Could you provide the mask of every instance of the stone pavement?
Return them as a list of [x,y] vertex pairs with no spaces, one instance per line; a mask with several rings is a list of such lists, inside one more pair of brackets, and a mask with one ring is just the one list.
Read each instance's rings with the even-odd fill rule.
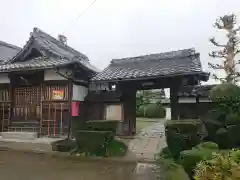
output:
[[165,140],[164,129],[164,121],[159,121],[144,129],[138,134],[136,138],[129,142],[129,149],[131,153],[135,155],[138,159],[145,160],[154,160],[154,157],[156,153],[160,152],[160,150],[166,146]]
[[164,130],[164,120],[161,120],[144,129],[138,134],[136,138],[129,142],[129,150],[131,154],[137,156],[135,157],[141,161],[143,161],[138,163],[135,169],[135,176],[134,180],[153,180],[162,179],[161,174],[157,173],[159,172],[159,167],[155,164],[149,163],[154,160],[155,155],[160,152],[162,148],[166,146]]

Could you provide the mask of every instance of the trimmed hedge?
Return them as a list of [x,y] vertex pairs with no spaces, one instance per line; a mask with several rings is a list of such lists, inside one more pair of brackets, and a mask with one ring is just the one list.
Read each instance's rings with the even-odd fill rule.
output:
[[199,149],[204,148],[208,149],[217,150],[219,149],[219,145],[213,142],[208,141],[210,142],[205,142],[201,143],[196,146],[195,147]]
[[158,172],[160,177],[158,177],[158,179],[162,179],[162,178],[166,180],[177,180],[175,179],[182,180],[190,180],[189,176],[188,175],[185,171],[183,167],[175,162],[169,149],[167,148],[169,147],[166,147],[162,149],[160,153],[156,155],[156,161],[159,166],[157,169]]
[[68,139],[64,140],[61,140],[51,143],[52,149],[52,151],[69,152],[75,148],[76,146],[76,145],[75,141]]
[[177,120],[175,121],[167,121],[165,124],[165,129],[166,139],[168,147],[172,154],[176,160],[179,156],[181,151],[188,149],[190,149],[194,146],[200,143],[203,138],[202,132],[202,125],[201,121],[195,120]]
[[164,118],[165,116],[165,110],[162,106],[161,104],[146,104],[148,105],[143,105],[139,107],[139,108],[136,112],[137,117],[141,117],[154,118]]
[[113,120],[94,120],[92,121],[87,121],[86,124],[86,128],[87,130],[96,131],[110,131],[114,134],[116,134],[117,126],[118,128],[119,121]]
[[87,155],[93,155],[102,154],[106,155],[107,152],[106,152],[108,144],[112,142],[110,141],[113,141],[114,137],[112,132],[110,131],[90,131],[80,130],[82,131],[78,131],[77,134],[76,139],[77,149],[79,153],[84,153]]
[[191,150],[186,150],[182,151],[180,155],[179,162],[184,168],[187,173],[190,177],[192,177],[194,173],[194,170],[197,164],[203,160],[208,160],[212,158],[214,150],[206,148],[197,149],[199,148],[194,148]]

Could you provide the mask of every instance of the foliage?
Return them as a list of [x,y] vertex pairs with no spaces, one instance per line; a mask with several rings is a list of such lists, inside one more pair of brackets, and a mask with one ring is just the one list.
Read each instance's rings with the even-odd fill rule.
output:
[[51,142],[52,150],[53,151],[68,152],[69,152],[75,148],[76,146],[76,145],[75,141],[68,139],[64,140],[62,140],[56,141],[52,143]]
[[185,150],[180,153],[179,163],[183,166],[185,170],[191,178],[193,174],[193,172],[194,170],[196,165],[203,160],[207,160],[211,158],[213,152],[219,150],[217,149],[208,148],[200,147],[204,145],[201,145],[199,146],[194,147],[190,150]]
[[201,127],[202,125],[200,121],[196,120],[184,120],[180,121],[170,121],[166,122],[165,127],[166,140],[167,142],[168,147],[172,154],[174,158],[178,158],[182,150],[190,149],[194,146],[200,143],[202,139],[201,132]]
[[187,180],[191,179],[189,177],[184,170],[182,166],[176,163],[173,158],[169,149],[166,147],[167,148],[163,148],[161,152],[156,156],[156,161],[159,166],[160,167],[156,169],[159,171],[159,175],[163,177],[167,180]]
[[209,160],[204,160],[198,163],[195,169],[194,179],[198,180],[204,180],[208,179],[217,180],[235,180],[240,179],[240,152],[239,150],[235,151],[236,150],[233,150],[228,153],[218,153],[214,154],[212,158]]
[[125,156],[128,150],[128,146],[125,143],[118,140],[114,140],[112,141],[111,141],[107,144],[106,149],[106,154],[97,153],[96,155],[101,156],[117,157],[120,157]]
[[100,152],[102,153],[100,154],[107,154],[107,147],[110,142],[113,141],[113,133],[110,131],[88,131],[82,130],[77,132],[76,141],[77,147],[77,151],[80,153],[84,153],[87,155],[95,155]]
[[114,133],[115,135],[116,133],[116,132],[118,125],[119,122],[115,120],[96,120],[92,121],[87,121],[86,124],[86,128],[87,130],[96,131],[110,131]]
[[137,112],[141,109],[138,109],[142,106],[148,105],[148,104],[152,103],[153,100],[157,100],[158,98],[158,101],[165,98],[165,92],[163,89],[159,91],[154,91],[148,90],[138,91],[136,94],[136,110]]
[[219,145],[216,143],[208,141],[209,142],[204,142],[199,144],[196,146],[194,147],[199,149],[203,148],[217,150],[219,149]]
[[139,109],[136,113],[137,117],[155,118],[164,118],[165,116],[165,109],[161,106],[163,105],[155,103],[153,104],[143,105],[139,107]]
[[210,96],[215,103],[215,107],[209,112],[208,117],[203,118],[202,120],[208,132],[208,140],[213,141],[219,144],[220,148],[233,148],[240,145],[240,137],[237,135],[240,130],[240,88],[233,84],[229,84],[224,84],[218,85],[210,91]]
[[145,117],[150,118],[161,118],[165,117],[165,109],[159,104],[148,104],[146,107],[145,113]]
[[237,25],[236,18],[237,17],[233,14],[229,15],[226,15],[217,19],[214,25],[217,29],[221,30],[225,30],[227,34],[227,39],[228,37],[227,43],[223,44],[219,44],[215,39],[216,38],[211,38],[210,41],[212,44],[221,49],[218,51],[213,51],[208,55],[214,58],[218,58],[223,60],[223,64],[215,64],[209,63],[209,67],[215,69],[224,69],[226,76],[225,78],[221,78],[217,77],[214,73],[214,78],[223,82],[235,83],[236,82],[236,78],[239,77],[239,73],[236,70],[236,65],[240,63],[239,62],[235,62],[234,60],[236,56],[240,51],[239,46],[240,41],[239,40],[239,33],[240,28]]
[[75,137],[78,130],[84,130],[86,127],[86,121],[82,119],[82,116],[73,116],[72,119],[71,127],[72,135]]

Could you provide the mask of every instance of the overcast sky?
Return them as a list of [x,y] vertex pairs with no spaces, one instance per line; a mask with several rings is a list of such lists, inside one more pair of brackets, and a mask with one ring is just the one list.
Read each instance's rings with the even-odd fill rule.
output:
[[64,34],[68,39],[68,44],[88,56],[91,62],[100,69],[106,68],[111,59],[148,54],[193,47],[201,53],[201,60],[205,71],[210,71],[206,64],[213,59],[208,57],[208,52],[214,49],[208,40],[212,36],[216,36],[223,40],[224,34],[216,32],[212,25],[217,17],[232,12],[240,16],[240,0],[97,0],[91,8],[83,14],[82,13],[94,0],[0,0],[1,4],[0,17],[1,15],[0,28],[0,40],[14,44],[21,47],[25,44],[29,37],[33,27],[37,27],[50,34],[55,37],[59,34]]

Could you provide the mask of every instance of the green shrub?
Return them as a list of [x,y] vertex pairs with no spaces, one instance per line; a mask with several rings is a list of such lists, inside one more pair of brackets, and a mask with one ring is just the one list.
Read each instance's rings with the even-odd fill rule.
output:
[[136,113],[136,117],[144,117],[145,115],[145,111],[144,113],[145,109],[144,111],[145,107],[146,106],[142,105],[137,109]]
[[95,120],[93,121],[87,121],[86,126],[87,129],[93,131],[110,131],[114,133],[115,134],[116,134],[117,126],[118,128],[119,121],[113,120]]
[[214,101],[227,101],[231,100],[232,101],[239,100],[240,94],[240,88],[236,85],[229,83],[223,83],[225,84],[216,85],[210,92],[210,98]]
[[237,113],[229,113],[231,114],[227,114],[226,117],[226,125],[240,125],[240,115]]
[[52,149],[52,151],[69,152],[76,147],[76,145],[75,141],[68,139],[65,140],[61,140],[51,143]]
[[145,113],[145,117],[150,118],[164,118],[165,116],[165,109],[159,104],[148,104],[146,107]]
[[197,148],[201,148],[199,149],[203,148],[215,150],[218,150],[219,149],[219,145],[217,143],[213,142],[204,142],[199,144],[195,147]]
[[112,140],[113,142],[113,133],[110,131],[86,131],[82,130],[77,132],[76,140],[77,148],[78,152],[87,154],[88,155],[95,155],[99,153],[102,154],[106,154],[106,150],[109,143],[111,143]]
[[[112,140],[114,141],[110,141],[106,146],[106,152],[107,156],[114,157],[120,157],[125,156],[128,150],[128,146],[125,143],[118,140]],[[105,154],[96,154],[102,156]]]
[[228,126],[225,128],[221,128],[217,131],[216,136],[217,137],[216,142],[219,144],[220,148],[229,149],[229,148],[233,148],[238,146],[240,142],[239,132],[240,130],[239,126],[235,125],[230,125],[232,126]]
[[174,158],[178,158],[182,150],[190,149],[194,146],[200,143],[203,137],[201,135],[201,128],[202,124],[200,121],[196,120],[183,120],[179,121],[175,120],[177,121],[167,121],[165,124],[165,129],[166,139],[168,147],[172,154]]
[[237,151],[231,151],[228,153],[223,153],[221,154],[217,153],[213,155],[211,159],[207,160],[204,160],[198,163],[195,169],[194,179],[199,180],[204,180],[208,179],[221,180],[235,180],[240,179],[240,167],[239,158],[240,152],[239,150]]
[[73,116],[72,118],[72,122],[71,127],[73,136],[75,137],[78,130],[84,130],[86,127],[86,121],[82,119],[82,116]]
[[212,153],[213,155],[214,150],[205,148],[194,148],[190,150],[185,150],[181,152],[179,160],[179,163],[182,165],[189,176],[192,177],[195,168],[197,164],[203,160],[207,160],[212,158]]
[[159,175],[158,179],[173,180],[190,180],[190,179],[187,173],[185,172],[183,167],[175,162],[173,159],[169,158],[165,158],[159,157],[157,160],[157,164],[159,165],[156,169],[159,174]]

